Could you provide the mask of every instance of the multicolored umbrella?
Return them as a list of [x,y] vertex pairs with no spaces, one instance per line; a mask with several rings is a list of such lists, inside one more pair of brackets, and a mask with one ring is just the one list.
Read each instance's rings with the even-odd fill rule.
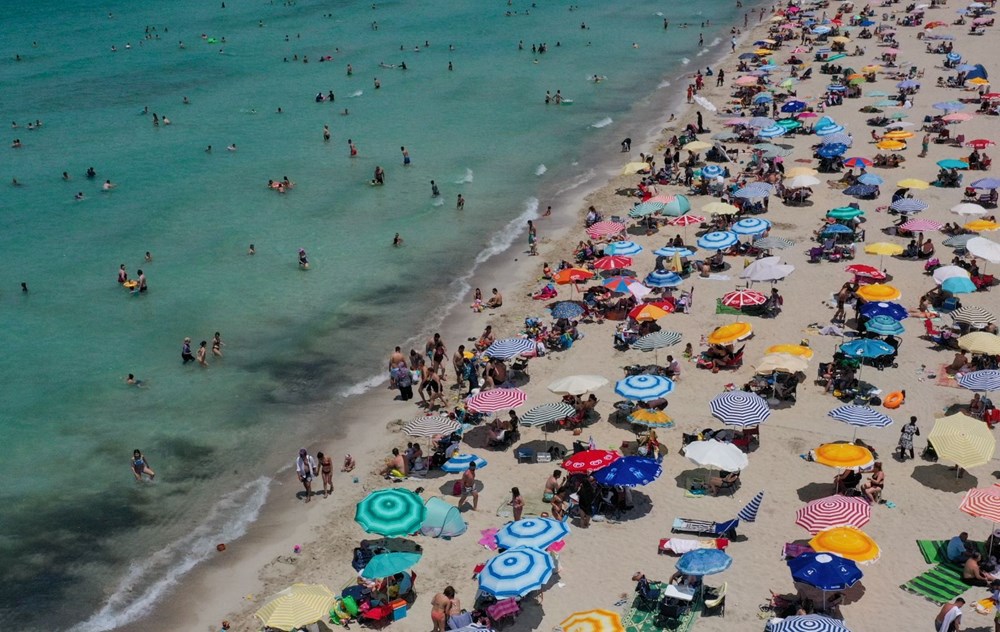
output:
[[580,317],[586,312],[586,308],[579,304],[572,301],[563,301],[558,303],[552,308],[551,313],[552,317],[558,319],[574,319]]
[[511,549],[518,547],[530,547],[542,550],[563,539],[569,534],[569,528],[566,523],[548,518],[532,517],[508,523],[496,533],[496,543],[500,548]]
[[638,456],[626,456],[603,468],[593,473],[595,479],[600,485],[611,486],[634,487],[645,485],[654,481],[662,474],[662,468],[656,460]]
[[804,528],[812,534],[816,534],[827,529],[845,526],[860,528],[869,522],[871,514],[871,505],[865,498],[840,495],[835,495],[814,500],[797,510],[795,524]]
[[843,161],[844,165],[850,168],[867,168],[872,166],[873,162],[869,159],[861,157],[850,157]]
[[674,389],[674,382],[668,378],[657,375],[640,374],[627,377],[617,382],[614,391],[621,396],[631,400],[649,401],[662,398],[670,394]]
[[732,565],[733,559],[722,550],[716,549],[701,548],[686,552],[677,561],[675,566],[678,571],[689,576],[703,576],[715,574],[725,571]]
[[651,428],[671,428],[674,424],[672,418],[664,412],[660,410],[643,408],[636,410],[627,417],[630,423]]
[[663,308],[654,304],[644,303],[637,306],[630,311],[628,317],[638,322],[649,322],[658,320],[668,315],[670,312]]
[[891,302],[880,301],[866,303],[861,310],[861,315],[867,318],[871,318],[881,315],[886,315],[898,321],[908,318],[908,312],[901,304]]
[[667,221],[668,225],[684,227],[704,222],[706,218],[697,215],[685,214]]
[[551,577],[555,569],[554,561],[551,555],[538,549],[527,547],[510,549],[489,560],[479,575],[479,588],[499,599],[523,596],[544,586]]
[[719,394],[710,401],[710,407],[712,414],[725,424],[743,428],[758,425],[766,421],[770,415],[770,409],[765,399],[754,393],[743,391],[731,391]]
[[391,537],[409,535],[419,530],[426,516],[426,509],[420,496],[408,490],[400,488],[390,488],[375,491],[366,496],[357,506],[355,520],[366,532]]
[[527,396],[523,391],[517,388],[494,388],[477,393],[466,400],[466,406],[470,411],[488,413],[515,408],[524,404]]
[[572,473],[596,471],[613,463],[622,457],[618,452],[610,450],[595,450],[597,449],[579,452],[565,459],[560,467],[566,471]]

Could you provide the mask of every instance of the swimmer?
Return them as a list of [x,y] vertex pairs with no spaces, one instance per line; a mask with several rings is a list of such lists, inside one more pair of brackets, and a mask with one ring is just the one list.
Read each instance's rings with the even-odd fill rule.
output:
[[453,71],[453,64],[450,60],[448,63],[448,69],[449,71]]
[[345,116],[349,115],[349,111],[348,108],[345,108],[341,114],[344,116]]
[[358,155],[358,151],[356,145],[354,144],[353,143],[351,139],[348,139],[349,148],[349,152],[351,157],[355,157]]
[[251,256],[255,255],[255,245],[251,243],[249,246],[247,254]]
[[353,74],[353,69],[351,64],[348,64],[347,67],[347,76],[352,76]]
[[200,342],[198,352],[197,350],[196,358],[199,365],[206,368],[208,367],[207,360],[207,341],[204,340]]
[[373,176],[373,181],[378,185],[385,185],[385,172],[378,164],[375,168]]
[[102,190],[105,191],[110,191],[115,188],[116,185],[112,184],[111,180],[106,180],[104,184],[102,186]]
[[465,202],[465,198],[461,195],[463,194],[458,194],[457,199],[456,207],[459,211],[464,209]]
[[403,161],[403,165],[406,166],[411,164],[411,159],[409,153],[405,147],[401,146],[401,150]]
[[432,197],[439,197],[440,193],[439,189],[434,180],[431,180],[430,183],[431,185]]
[[276,111],[277,114],[283,114],[283,111],[281,107],[279,106]]
[[19,187],[23,185],[15,178],[12,178],[11,185],[15,187]]
[[394,237],[392,246],[397,247],[403,244],[403,240],[398,232],[396,232]]
[[69,181],[70,179],[69,173],[65,171],[62,173],[62,177],[64,181]]
[[300,248],[298,252],[298,257],[299,267],[304,270],[309,269],[309,264],[306,253],[304,249]]
[[374,78],[374,88],[376,89],[380,89],[381,85],[380,81],[376,78]]
[[86,172],[86,177],[90,178],[94,178],[96,176],[96,172],[94,168],[93,167],[89,167]]
[[28,287],[26,282],[21,282],[21,289],[22,293],[28,293],[29,291]]
[[222,357],[221,347],[225,345],[221,340],[221,335],[218,331],[213,335],[212,346],[212,352],[214,356],[218,357]]
[[143,384],[142,380],[137,380],[132,373],[129,373],[124,382],[129,385],[133,385],[137,387],[142,388]]
[[75,200],[80,201],[84,199],[85,197],[82,191],[77,193],[74,197]]
[[331,136],[328,125],[324,125],[323,130],[323,139],[326,143],[330,140]]
[[148,476],[150,481],[152,481],[156,475],[139,449],[135,449],[132,456],[131,468],[137,482],[141,482],[143,479],[143,475]]
[[227,150],[233,152],[237,151],[237,147],[235,143],[234,143],[227,146]]
[[145,261],[148,263],[153,261],[153,258],[150,251],[146,251],[145,254]]
[[190,105],[190,101],[188,97],[186,96],[184,96],[182,100],[182,103],[186,105]]
[[211,153],[212,151],[212,146],[210,145],[208,145],[205,150],[205,153]]

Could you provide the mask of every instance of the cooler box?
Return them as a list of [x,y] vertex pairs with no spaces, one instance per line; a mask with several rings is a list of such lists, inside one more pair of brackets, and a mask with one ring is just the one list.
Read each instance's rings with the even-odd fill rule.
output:
[[390,603],[393,613],[393,620],[396,621],[400,620],[406,617],[407,613],[407,605],[405,600],[397,599]]

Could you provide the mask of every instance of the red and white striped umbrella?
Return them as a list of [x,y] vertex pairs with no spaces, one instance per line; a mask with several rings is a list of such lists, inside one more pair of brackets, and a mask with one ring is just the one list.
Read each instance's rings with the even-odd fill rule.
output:
[[926,219],[912,219],[900,225],[899,228],[912,232],[933,231],[940,230],[944,225],[938,222]]
[[599,221],[587,228],[586,231],[591,238],[596,239],[601,237],[618,235],[626,230],[625,224],[619,222],[605,221]]
[[615,270],[629,267],[632,265],[633,261],[631,257],[622,255],[611,255],[602,257],[594,261],[593,266],[594,268],[604,270]]
[[850,526],[858,528],[862,527],[869,522],[871,506],[864,498],[836,495],[815,500],[808,503],[796,512],[796,524],[804,528],[812,534],[836,527]]
[[671,194],[660,194],[645,201],[650,202],[658,202],[664,204],[668,204],[676,200],[676,196]]
[[592,472],[600,469],[612,463],[621,458],[620,454],[614,451],[604,450],[587,450],[575,454],[569,457],[562,463],[561,468],[570,473],[585,472]]
[[700,224],[705,222],[705,218],[700,216],[687,214],[672,219],[668,221],[669,225],[685,227],[695,224]]
[[976,517],[984,518],[995,523],[1000,522],[1000,485],[994,485],[993,487],[987,488],[977,488],[969,490],[965,496],[960,506],[961,511]]
[[515,408],[526,403],[526,394],[518,388],[495,388],[479,392],[465,401],[468,409],[474,412],[490,413]]
[[862,264],[853,264],[846,267],[845,270],[846,271],[860,277],[863,277],[875,280],[882,280],[886,279],[886,274],[873,266]]
[[723,304],[729,307],[740,309],[747,306],[756,306],[764,304],[768,298],[762,293],[757,291],[741,289],[728,293],[722,297]]

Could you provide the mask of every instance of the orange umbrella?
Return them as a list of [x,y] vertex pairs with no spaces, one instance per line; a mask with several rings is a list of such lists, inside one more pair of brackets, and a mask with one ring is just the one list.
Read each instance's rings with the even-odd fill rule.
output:
[[719,327],[708,336],[707,341],[711,344],[729,344],[748,337],[752,332],[752,326],[748,323],[737,322]]
[[574,268],[576,267],[562,270],[555,274],[553,278],[557,283],[562,284],[576,283],[588,280],[595,276],[594,272],[581,268]]
[[872,538],[862,531],[853,527],[843,526],[821,531],[809,541],[809,545],[816,551],[833,553],[860,563],[869,563],[878,560],[880,553],[880,548]]
[[643,304],[632,310],[629,314],[630,317],[638,322],[654,321],[666,316],[669,312],[656,305],[650,304]]
[[870,302],[875,301],[889,301],[897,299],[901,296],[901,292],[896,287],[886,284],[875,283],[863,287],[856,291],[857,295],[866,301]]
[[843,468],[854,468],[867,466],[874,462],[874,458],[869,449],[850,443],[831,443],[821,445],[813,451],[813,458],[815,462],[832,467]]

